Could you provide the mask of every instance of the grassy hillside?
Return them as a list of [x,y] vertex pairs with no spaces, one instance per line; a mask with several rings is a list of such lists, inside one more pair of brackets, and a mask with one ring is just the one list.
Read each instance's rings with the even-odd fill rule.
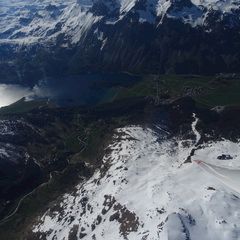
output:
[[126,98],[140,96],[144,96],[152,98],[159,98],[161,103],[161,100],[174,99],[186,96],[190,96],[200,104],[207,107],[212,107],[220,105],[240,105],[240,78],[223,78],[225,77],[218,78],[213,76],[183,75],[149,75],[144,77],[142,81],[129,88],[125,88],[119,89],[119,91],[115,98],[116,99]]

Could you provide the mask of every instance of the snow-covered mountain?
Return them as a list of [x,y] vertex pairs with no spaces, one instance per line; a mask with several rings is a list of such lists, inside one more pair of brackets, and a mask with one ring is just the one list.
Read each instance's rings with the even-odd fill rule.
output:
[[[96,240],[103,239],[155,240],[159,239],[166,240],[209,240],[216,239],[227,240],[240,238],[239,183],[239,171],[240,164],[239,160],[240,148],[239,142],[235,143],[225,139],[197,145],[202,137],[196,128],[199,119],[195,118],[191,124],[193,137],[188,139],[168,138],[168,132],[160,125],[150,128],[144,128],[140,126],[128,126],[116,130],[113,140],[106,150],[102,167],[96,171],[92,178],[78,185],[74,191],[64,195],[60,201],[56,203],[35,222],[29,239],[55,239],[59,240],[68,239],[92,239]],[[195,148],[192,160],[201,159],[206,162],[191,162],[185,161]]]
[[0,82],[31,82],[50,76],[78,74],[84,72],[95,71],[125,71],[143,73],[178,73],[213,74],[221,72],[239,72],[240,66],[240,52],[239,48],[240,34],[240,4],[239,0],[152,0],[72,0],[68,1],[58,0],[42,0],[20,1],[14,0],[8,1],[0,0]]
[[71,36],[73,42],[78,41],[80,37],[98,18],[94,18],[92,14],[87,12],[91,5],[87,2],[76,3],[75,1],[38,1],[40,0],[32,1],[16,1],[0,1],[1,12],[0,13],[0,36],[1,42],[8,42],[24,44],[29,44],[41,41],[49,41],[50,39],[55,40],[61,34],[65,34]]
[[[96,1],[86,0],[72,0],[68,1],[58,0],[31,0],[30,2],[25,0],[18,1],[14,0],[9,1],[5,0],[0,0],[0,38],[2,43],[9,42],[13,43],[28,44],[44,41],[55,40],[62,34],[70,39],[70,43],[76,43],[89,32],[94,23],[100,22],[106,26],[117,24],[125,19],[142,23],[146,22],[158,26],[167,18],[180,20],[195,27],[199,25],[204,26],[210,25],[211,18],[215,18],[215,21],[224,21],[229,17],[226,23],[229,27],[233,27],[240,23],[239,14],[240,3],[236,0],[230,0],[226,1],[220,0],[201,1],[197,0],[138,0],[117,0],[113,1],[107,0],[100,0]],[[104,34],[96,28],[94,30],[97,35],[104,45]]]

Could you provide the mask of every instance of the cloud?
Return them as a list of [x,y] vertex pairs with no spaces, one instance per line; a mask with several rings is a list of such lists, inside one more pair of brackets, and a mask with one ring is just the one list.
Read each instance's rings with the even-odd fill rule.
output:
[[22,87],[18,85],[14,85],[0,84],[0,107],[6,106],[11,104],[15,102],[24,97],[27,97],[31,95],[32,93],[32,92],[30,88]]
[[25,98],[27,102],[28,101],[33,100],[39,98],[49,98],[53,97],[53,96],[52,92],[48,89],[48,87],[43,84],[37,85],[35,85],[32,89],[28,87],[24,87],[19,85],[5,84],[0,84],[0,107],[7,106],[23,98]]

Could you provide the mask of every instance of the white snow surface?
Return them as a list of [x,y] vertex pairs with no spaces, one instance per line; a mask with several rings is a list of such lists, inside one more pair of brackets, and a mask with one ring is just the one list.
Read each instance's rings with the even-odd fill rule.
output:
[[[117,129],[112,143],[103,159],[103,167],[94,174],[92,178],[77,186],[76,191],[64,195],[61,205],[59,210],[47,211],[33,228],[34,233],[45,233],[48,239],[64,240],[73,234],[79,239],[114,240],[123,239],[136,240],[140,239],[153,240],[188,240],[211,240],[215,239],[222,240],[240,239],[240,200],[238,192],[234,190],[217,176],[210,171],[207,171],[195,163],[183,163],[195,147],[201,137],[196,128],[197,121],[196,117],[191,127],[196,136],[195,140],[169,139],[164,134],[160,136],[150,128],[144,128],[140,126],[133,126]],[[192,159],[202,159],[213,168],[219,167],[223,169],[230,166],[235,169],[240,166],[240,144],[223,140],[209,145],[203,145],[201,149],[197,150]],[[233,159],[225,161],[216,159],[221,153],[234,155]],[[221,172],[222,176],[227,173]]]
[[203,162],[205,161],[196,161],[196,163],[200,165],[206,172],[215,176],[223,183],[227,186],[228,186],[232,189],[238,194],[240,193],[240,169],[231,168],[221,167],[210,164]]

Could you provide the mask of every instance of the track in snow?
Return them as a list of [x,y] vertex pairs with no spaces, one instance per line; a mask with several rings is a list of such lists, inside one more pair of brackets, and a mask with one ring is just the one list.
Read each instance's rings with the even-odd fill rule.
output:
[[233,190],[240,194],[240,169],[236,169],[224,167],[222,167],[207,163],[203,161],[199,160],[194,160],[194,162],[198,164],[201,168],[210,174],[213,175],[224,184]]

